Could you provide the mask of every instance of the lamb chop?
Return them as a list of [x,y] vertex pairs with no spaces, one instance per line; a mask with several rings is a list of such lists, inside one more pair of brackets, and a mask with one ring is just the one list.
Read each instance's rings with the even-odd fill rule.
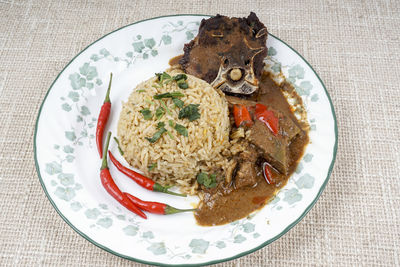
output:
[[251,12],[247,18],[231,18],[219,15],[211,18],[202,20],[199,28],[199,32],[195,39],[184,46],[184,55],[179,62],[186,73],[193,75],[210,83],[216,88],[220,88],[223,92],[232,94],[245,95],[249,95],[255,92],[258,88],[258,80],[260,79],[262,71],[264,65],[263,61],[267,54],[266,42],[268,33],[266,27],[259,20],[255,13]]

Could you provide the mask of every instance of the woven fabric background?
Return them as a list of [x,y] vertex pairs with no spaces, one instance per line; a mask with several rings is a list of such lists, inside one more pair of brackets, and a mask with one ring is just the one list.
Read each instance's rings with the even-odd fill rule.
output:
[[400,90],[399,86],[400,68],[400,1],[352,1],[348,0],[328,1],[232,1],[190,0],[98,1],[94,0],[46,1],[0,0],[0,266],[139,266],[139,264],[114,256],[96,247],[73,231],[57,214],[43,192],[36,173],[33,152],[33,136],[38,109],[51,83],[66,64],[82,49],[108,32],[135,21],[162,15],[184,13],[214,14],[219,13],[231,16],[247,16],[252,9],[267,26],[270,32],[284,40],[303,55],[318,72],[331,95],[338,119],[339,145],[335,167],[327,187],[316,205],[301,222],[279,240],[253,254],[219,265],[224,266],[295,266],[299,265],[312,266],[400,266]]

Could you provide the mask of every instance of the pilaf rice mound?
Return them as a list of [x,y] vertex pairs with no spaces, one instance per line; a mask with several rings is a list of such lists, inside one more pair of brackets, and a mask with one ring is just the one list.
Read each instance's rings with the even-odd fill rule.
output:
[[[224,94],[217,91],[208,83],[191,75],[187,75],[188,90],[180,89],[175,81],[164,83],[161,88],[157,88],[158,78],[154,77],[141,83],[137,86],[123,105],[118,124],[118,134],[121,147],[124,152],[124,157],[129,164],[137,168],[157,182],[163,185],[179,185],[182,192],[194,194],[197,188],[196,175],[200,172],[215,173],[222,177],[227,164],[227,159],[220,154],[229,148],[229,133],[230,129],[228,107]],[[186,96],[178,98],[184,102],[184,106],[191,104],[199,104],[200,118],[191,122],[187,119],[178,119],[179,108],[175,106],[171,98],[162,98],[171,113],[166,112],[161,119],[156,119],[155,110],[161,106],[161,101],[153,99],[153,95],[178,91]],[[169,133],[164,133],[159,140],[154,143],[149,142],[145,137],[152,137],[154,133],[158,131],[156,127],[159,122],[164,122]],[[188,129],[188,137],[179,134],[168,122],[179,123]],[[149,109],[152,115],[151,119],[146,120],[140,110]],[[172,71],[171,76],[178,74],[180,72]]]

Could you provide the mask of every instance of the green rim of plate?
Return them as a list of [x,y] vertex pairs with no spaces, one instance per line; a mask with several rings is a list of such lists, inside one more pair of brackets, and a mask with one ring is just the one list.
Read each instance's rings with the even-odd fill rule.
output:
[[168,17],[190,16],[213,17],[209,15],[199,14],[178,14],[176,15],[170,15],[160,16],[138,21],[119,28],[103,36],[86,47],[70,60],[70,61],[57,76],[49,88],[40,107],[36,121],[34,136],[34,155],[36,170],[42,187],[47,197],[54,208],[63,220],[75,231],[84,238],[98,247],[110,253],[125,259],[135,261],[140,263],[161,266],[198,266],[215,264],[236,259],[254,252],[270,244],[281,237],[302,220],[315,204],[319,198],[327,184],[331,175],[336,158],[338,142],[338,132],[336,116],[331,98],[323,82],[316,72],[308,62],[307,60],[288,44],[270,33],[268,34],[272,36],[283,43],[298,55],[310,68],[314,73],[322,85],[324,89],[330,104],[331,110],[335,124],[334,126],[335,134],[335,144],[333,150],[333,155],[327,176],[318,193],[314,200],[312,202],[298,218],[280,233],[274,237],[266,241],[260,245],[247,251],[243,252],[231,257],[198,264],[163,264],[163,263],[147,261],[124,255],[114,251],[103,245],[93,240],[74,226],[62,213],[57,207],[50,196],[43,182],[38,164],[37,158],[36,135],[37,137],[38,124],[42,109],[45,102],[53,86],[63,72],[77,57],[94,44],[111,34],[130,26],[143,22],[156,19]]

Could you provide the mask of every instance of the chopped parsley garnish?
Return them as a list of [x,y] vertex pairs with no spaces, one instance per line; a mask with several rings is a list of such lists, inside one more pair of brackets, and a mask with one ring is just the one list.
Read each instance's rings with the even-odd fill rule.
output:
[[140,89],[135,92],[145,92],[145,90],[144,89]]
[[160,99],[161,106],[163,107],[166,112],[170,115],[172,115],[172,113],[170,109],[168,108],[164,101]]
[[198,109],[199,105],[200,104],[190,104],[180,110],[178,118],[181,119],[186,118],[190,121],[193,121],[201,117]]
[[162,73],[156,73],[156,75],[158,78],[158,80],[160,84],[160,86],[163,82],[166,83],[170,81],[171,81],[172,78],[168,73],[164,72]]
[[172,120],[169,120],[169,125],[170,127],[174,127],[174,124]]
[[118,149],[121,155],[124,155],[124,153],[120,146],[119,139],[118,141],[117,137],[114,137],[115,142],[117,143]]
[[174,137],[170,131],[167,131],[167,135],[168,134],[170,138],[174,140]]
[[151,163],[153,164],[149,164],[148,167],[148,171],[152,171],[153,169],[157,167],[157,163]]
[[166,127],[165,126],[165,122],[160,122],[158,123],[156,128],[158,129]]
[[187,79],[187,75],[185,74],[179,74],[175,76],[171,77],[168,73],[164,72],[162,73],[156,73],[156,75],[158,79],[158,85],[152,86],[157,88],[158,86],[161,87],[163,83],[165,84],[170,82],[172,81],[176,81],[179,88],[183,89],[187,89],[188,87],[188,85],[186,81]]
[[154,143],[160,139],[162,135],[163,134],[168,131],[163,127],[162,127],[155,133],[154,133],[153,137],[149,138],[150,137],[145,137],[150,143]]
[[200,172],[197,176],[196,178],[198,183],[205,186],[207,188],[212,188],[216,187],[216,175],[214,174],[208,175],[208,174],[204,172]]
[[148,99],[144,99],[146,100],[144,101],[150,105],[154,105],[155,103],[152,101]]
[[154,95],[153,97],[154,99],[171,98],[176,98],[185,96],[184,94],[178,91],[174,91],[176,92],[169,92],[161,94]]
[[187,75],[185,74],[179,74],[175,76],[174,75],[173,80],[177,81],[182,80],[187,80]]
[[139,111],[142,113],[142,114],[145,120],[150,120],[152,118],[152,114],[150,110],[146,108],[147,109],[143,109]]
[[160,119],[164,116],[165,113],[165,111],[162,107],[158,107],[156,110],[155,114],[158,121]]
[[181,125],[177,123],[176,123],[174,127],[175,130],[180,134],[186,137],[188,137],[188,132],[187,128],[182,125]]
[[184,106],[184,102],[181,100],[177,98],[172,98],[172,100],[176,107],[181,108]]
[[184,90],[188,88],[188,83],[184,81],[178,81],[177,84],[179,88],[184,89]]

